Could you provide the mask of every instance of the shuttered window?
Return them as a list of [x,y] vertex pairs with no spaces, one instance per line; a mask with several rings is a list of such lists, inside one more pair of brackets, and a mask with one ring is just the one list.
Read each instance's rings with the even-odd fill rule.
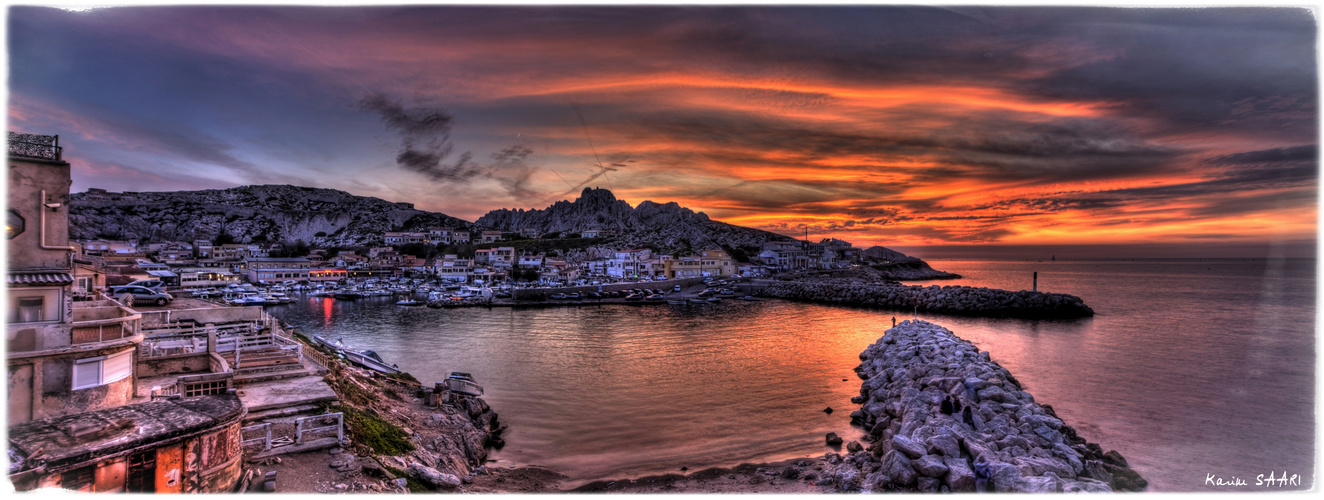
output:
[[105,357],[98,357],[75,361],[73,379],[73,389],[83,389],[100,385],[101,370],[102,366],[101,362]]
[[113,355],[107,358],[103,363],[103,370],[102,383],[107,384],[115,382],[131,376],[133,372],[133,350]]
[[133,374],[133,349],[113,355],[75,360],[73,371],[73,390],[88,388],[111,383],[127,378]]

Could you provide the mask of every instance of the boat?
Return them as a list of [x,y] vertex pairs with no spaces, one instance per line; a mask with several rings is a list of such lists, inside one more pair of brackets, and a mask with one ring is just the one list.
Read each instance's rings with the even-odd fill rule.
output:
[[667,300],[667,303],[671,305],[681,305],[686,303],[686,301],[677,299],[669,299],[671,300]]
[[355,290],[351,289],[337,291],[333,296],[337,299],[346,300],[353,300],[365,297],[364,295]]
[[759,298],[748,295],[742,297],[740,297],[739,300],[748,301],[761,301],[761,299]]
[[719,302],[723,299],[720,297],[714,296],[707,299],[706,300],[706,301],[712,303]]
[[698,303],[700,304],[706,302],[706,300],[701,298],[690,298],[689,297],[688,302],[693,303]]
[[445,381],[447,388],[452,392],[472,396],[482,396],[484,392],[483,388],[476,384],[471,374],[463,372],[451,372]]
[[396,305],[403,306],[417,306],[424,305],[423,302],[411,299],[404,300],[396,301]]
[[394,365],[388,365],[374,351],[368,350],[359,351],[348,347],[339,341],[331,342],[320,336],[314,336],[314,340],[319,343],[330,348],[352,363],[387,374],[398,374],[403,372]]

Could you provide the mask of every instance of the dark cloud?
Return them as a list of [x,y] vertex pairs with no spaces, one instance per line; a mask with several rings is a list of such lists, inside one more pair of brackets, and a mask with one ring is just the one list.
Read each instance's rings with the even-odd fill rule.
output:
[[401,135],[401,150],[396,159],[397,164],[409,170],[422,173],[438,181],[467,181],[483,173],[483,168],[471,162],[472,154],[468,152],[461,154],[453,163],[442,163],[453,151],[453,144],[450,136],[454,118],[444,109],[437,107],[420,106],[408,109],[398,100],[381,93],[372,93],[355,104],[360,110],[379,114],[387,128]]
[[1288,147],[1251,151],[1220,156],[1208,159],[1207,163],[1222,165],[1241,165],[1289,162],[1318,161],[1318,145],[1311,144]]
[[491,155],[494,162],[488,171],[488,176],[496,181],[504,188],[511,198],[518,199],[542,199],[545,194],[530,187],[530,181],[537,168],[526,164],[525,160],[535,151],[531,148],[523,145],[516,144],[507,147],[498,152]]

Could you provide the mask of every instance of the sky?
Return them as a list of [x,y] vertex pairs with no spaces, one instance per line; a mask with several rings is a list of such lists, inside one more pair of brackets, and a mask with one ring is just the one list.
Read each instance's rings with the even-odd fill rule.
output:
[[10,6],[7,21],[9,131],[60,135],[76,192],[95,187],[116,191],[172,191],[283,183],[338,189],[400,202],[470,220],[496,208],[541,208],[591,187],[607,188],[629,203],[675,201],[718,220],[801,237],[846,239],[860,246],[971,248],[1052,245],[1067,249],[1117,245],[1170,249],[1256,249],[1306,244],[1314,256],[1318,207],[1318,78],[1315,12],[1299,8],[1100,8],[865,6],[811,7],[313,7],[173,6],[69,10]]

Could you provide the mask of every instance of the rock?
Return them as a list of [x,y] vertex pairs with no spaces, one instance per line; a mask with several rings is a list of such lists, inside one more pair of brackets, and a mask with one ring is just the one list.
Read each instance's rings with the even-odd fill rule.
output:
[[852,440],[846,446],[847,451],[852,453],[862,451],[863,447],[858,441]]
[[858,489],[860,478],[860,471],[853,466],[846,466],[838,467],[834,472],[832,478],[834,483],[839,491],[852,491]]
[[1082,476],[1090,478],[1111,485],[1113,482],[1113,476],[1106,468],[1103,462],[1096,460],[1087,460],[1083,463],[1084,469]]
[[899,434],[892,437],[891,442],[893,449],[902,452],[909,458],[918,458],[925,455],[925,448],[904,435]]
[[1108,493],[1114,491],[1107,483],[1086,478],[1078,478],[1074,481],[1067,481],[1063,483],[1061,491],[1067,493]]
[[975,491],[976,477],[973,471],[965,460],[958,458],[944,456],[943,463],[950,469],[944,479],[944,485],[954,492],[971,492]]
[[823,412],[829,414],[833,413],[834,410],[830,407],[828,407],[824,409]]
[[830,464],[835,465],[841,462],[841,456],[836,453],[826,453],[823,458]]
[[1017,492],[1032,493],[1055,493],[1061,491],[1060,486],[1060,482],[1057,477],[1049,475],[1050,476],[1040,476],[1022,477],[1015,486],[1013,490]]
[[960,457],[960,444],[956,437],[948,430],[944,428],[945,432],[941,432],[932,436],[926,440],[926,452],[932,454],[938,454],[949,457]]
[[796,467],[792,467],[788,466],[780,472],[780,477],[787,479],[794,480],[798,479],[801,475],[801,470]]
[[407,489],[408,485],[406,478],[397,478],[392,481],[394,485],[398,488]]
[[407,469],[407,473],[426,485],[436,488],[447,489],[454,489],[462,484],[461,480],[457,477],[448,473],[443,473],[432,468],[420,465],[412,465]]
[[830,432],[825,435],[826,444],[830,446],[838,446],[843,443],[843,439],[834,432]]
[[882,465],[882,470],[887,476],[891,478],[892,483],[902,486],[911,486],[915,484],[918,476],[912,465],[910,460],[902,453],[896,450],[888,452],[883,458]]
[[939,492],[942,484],[940,479],[932,477],[924,477],[922,476],[917,479],[917,488],[920,492],[931,493],[935,493]]
[[1110,450],[1103,455],[1103,462],[1122,467],[1129,467],[1128,462],[1120,453],[1115,450]]
[[889,484],[891,483],[891,478],[885,473],[881,471],[877,471],[867,475],[861,484],[861,489],[867,492],[875,492],[885,488]]
[[1147,486],[1147,481],[1141,477],[1138,473],[1131,469],[1114,465],[1115,464],[1105,462],[1104,466],[1107,471],[1113,475],[1112,488],[1117,491],[1143,491]]
[[949,469],[943,462],[941,457],[934,455],[926,455],[921,457],[913,462],[914,467],[921,475],[933,478],[942,478],[948,473]]

